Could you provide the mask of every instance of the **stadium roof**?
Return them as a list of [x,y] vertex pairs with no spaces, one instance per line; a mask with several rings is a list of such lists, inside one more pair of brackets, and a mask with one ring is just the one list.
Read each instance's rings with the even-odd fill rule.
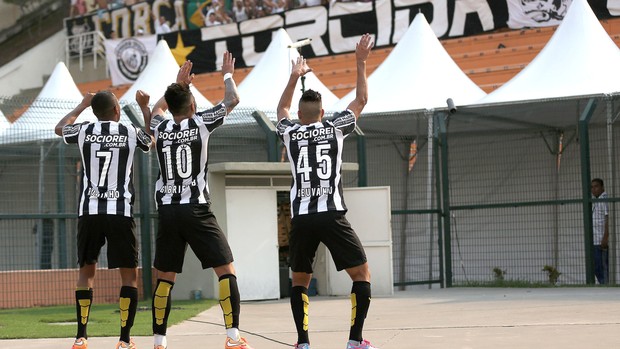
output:
[[[485,94],[457,65],[443,47],[421,12],[415,18],[407,31],[386,59],[368,78],[369,99],[368,103],[364,109],[364,113],[375,113],[424,109],[431,109],[446,106],[446,100],[451,97],[457,106],[468,104],[482,98]],[[343,110],[355,97],[356,90],[353,90],[331,107],[325,108],[331,110]]]
[[[174,57],[166,41],[160,39],[151,57],[149,63],[132,86],[118,100],[123,104],[135,104],[135,95],[137,90],[142,90],[146,92],[151,96],[150,103],[153,105],[163,96],[168,86],[176,81],[177,74],[179,70],[179,66]],[[206,98],[192,85],[190,88],[195,99],[198,109],[204,109],[212,107],[214,105]]]
[[[260,60],[252,70],[239,85],[238,90],[241,97],[238,109],[256,109],[264,112],[271,117],[275,119],[275,112],[282,93],[290,77],[291,65],[291,60],[296,60],[300,53],[294,48],[290,48],[292,40],[284,29],[280,29],[275,33],[272,41]],[[324,106],[331,105],[338,101],[338,97],[333,94],[318,78],[313,72],[306,74],[305,89],[312,89],[321,93]],[[295,118],[297,111],[297,102],[301,96],[301,78],[295,89],[291,111],[291,116]]]
[[561,24],[541,52],[518,74],[499,88],[476,102],[477,104],[500,103],[597,94],[606,94],[620,91],[620,50],[601,25],[589,6],[586,0],[574,0]]

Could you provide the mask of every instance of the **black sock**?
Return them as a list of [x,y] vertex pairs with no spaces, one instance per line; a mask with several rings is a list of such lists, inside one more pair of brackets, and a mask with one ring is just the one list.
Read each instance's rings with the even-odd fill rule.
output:
[[293,286],[291,290],[291,307],[296,328],[297,329],[298,337],[297,343],[309,343],[308,328],[308,317],[309,299],[307,293],[307,288],[303,286]]
[[122,286],[120,291],[119,302],[120,315],[121,321],[120,340],[126,343],[130,343],[130,332],[133,325],[136,313],[138,300],[138,289],[134,287],[126,286]]
[[240,302],[240,296],[238,288],[236,276],[231,274],[221,275],[219,279],[219,301],[223,314],[226,329],[235,328],[239,328]]
[[166,335],[168,317],[170,313],[171,305],[171,291],[174,285],[174,282],[161,279],[158,279],[154,293],[152,303],[152,309],[153,331],[154,334],[162,335]]
[[92,304],[93,294],[93,290],[89,288],[78,288],[75,292],[77,319],[77,330],[76,339],[81,337],[88,338],[87,333],[87,326],[89,318],[90,310]]
[[361,342],[363,340],[362,333],[365,318],[366,318],[370,304],[371,296],[371,286],[369,282],[361,281],[353,282],[351,293],[352,312],[351,315],[351,325],[349,339]]

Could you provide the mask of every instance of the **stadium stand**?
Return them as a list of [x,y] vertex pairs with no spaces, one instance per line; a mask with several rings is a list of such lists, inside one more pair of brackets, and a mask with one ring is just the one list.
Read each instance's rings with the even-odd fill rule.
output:
[[[520,72],[542,49],[555,31],[556,27],[504,31],[460,38],[442,40],[445,49],[466,74],[480,87],[488,93],[496,89]],[[352,58],[353,53],[320,57],[308,59],[308,63],[322,82],[338,97],[342,97],[355,87],[355,62]],[[217,72],[196,75],[194,82],[197,88],[212,102],[221,100],[224,92],[221,82],[221,74]],[[82,92],[93,91],[110,88],[118,95],[125,92],[130,86],[111,87],[110,79],[77,85]],[[390,53],[393,48],[380,48],[373,51],[368,63],[368,75],[372,73]],[[620,19],[615,18],[601,21],[603,26],[614,41],[620,44]],[[236,71],[235,76],[237,83],[241,83],[244,77],[250,72],[252,68],[243,68]]]

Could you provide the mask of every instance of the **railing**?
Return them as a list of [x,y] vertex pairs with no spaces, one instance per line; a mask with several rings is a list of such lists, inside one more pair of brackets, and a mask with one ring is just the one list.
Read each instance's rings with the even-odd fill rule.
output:
[[[65,64],[69,67],[71,60],[77,58],[79,61],[79,65],[80,71],[83,71],[84,65],[84,57],[93,56],[93,67],[97,69],[99,57],[103,60],[107,67],[107,61],[105,58],[105,49],[104,44],[105,38],[101,32],[97,31],[92,31],[90,32],[80,33],[67,37],[65,47]],[[106,77],[108,73],[106,68]]]

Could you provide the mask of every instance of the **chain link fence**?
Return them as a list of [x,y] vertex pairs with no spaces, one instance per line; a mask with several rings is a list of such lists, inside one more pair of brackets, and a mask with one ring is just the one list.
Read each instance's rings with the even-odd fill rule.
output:
[[[589,284],[584,207],[591,199],[583,194],[584,178],[603,178],[609,196],[610,214],[610,278],[615,285],[618,279],[617,212],[619,193],[617,174],[619,145],[614,139],[618,109],[616,96],[596,97],[597,107],[587,125],[589,137],[585,145],[580,137],[579,121],[587,102],[587,98],[501,106],[463,107],[453,115],[444,110],[416,111],[365,115],[357,122],[361,131],[345,139],[344,161],[360,163],[360,171],[343,173],[345,186],[391,186],[394,281],[396,287],[403,288],[420,284],[441,286],[491,284],[499,279],[529,284],[549,282],[549,273],[543,270],[547,265],[560,273],[554,282],[561,286]],[[77,147],[64,144],[53,132],[53,126],[78,102],[52,101],[38,104],[36,113],[26,113],[35,101],[15,98],[0,98],[0,188],[3,199],[0,203],[0,276],[6,288],[0,308],[72,303],[77,267],[76,235],[77,227],[76,210],[80,187],[81,160]],[[283,161],[281,145],[272,141],[273,136],[252,110],[236,110],[210,138],[209,163]],[[139,233],[141,270],[148,270],[141,279],[143,295],[150,296],[154,236],[157,224],[152,190],[158,170],[155,154],[135,155],[134,177],[137,194],[134,212]],[[116,302],[120,280],[115,270],[108,271],[105,247],[100,258],[95,297],[97,302]],[[589,150],[588,167],[584,165],[584,145]],[[19,114],[32,118],[17,123]]]
[[[589,121],[580,124],[588,98],[542,101],[533,103],[494,107],[465,108],[462,116],[455,116],[449,131],[449,176],[452,273],[452,283],[459,285],[500,281],[566,285],[587,284],[589,274],[586,220],[583,207],[590,204],[590,179],[598,178],[604,179],[610,210],[610,278],[612,283],[617,283],[617,224],[618,178],[615,170],[618,159],[618,146],[613,137],[618,111],[617,96],[599,96],[592,99],[598,103]],[[588,133],[587,140],[580,136],[580,127]],[[475,123],[477,130],[462,132]]]

